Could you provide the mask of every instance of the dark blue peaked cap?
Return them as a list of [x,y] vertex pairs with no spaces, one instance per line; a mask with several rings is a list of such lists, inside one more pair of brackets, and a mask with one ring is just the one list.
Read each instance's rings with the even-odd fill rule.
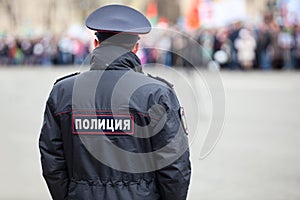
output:
[[97,31],[110,32],[119,32],[135,34],[145,34],[151,32],[151,25],[149,21],[143,14],[136,10],[127,6],[119,5],[109,5],[99,8],[90,14],[86,20],[86,26],[90,29]]

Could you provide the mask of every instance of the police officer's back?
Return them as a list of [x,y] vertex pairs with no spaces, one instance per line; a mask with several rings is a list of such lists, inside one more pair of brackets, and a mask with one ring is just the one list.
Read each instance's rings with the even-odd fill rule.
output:
[[55,84],[48,99],[39,143],[44,177],[46,181],[53,199],[59,200],[64,199],[117,199],[147,199],[151,200],[160,199],[186,199],[190,178],[190,167],[187,137],[181,123],[180,106],[171,85],[163,80],[143,75],[140,61],[135,54],[138,48],[138,34],[146,34],[152,29],[149,21],[139,12],[126,6],[116,5],[110,5],[98,9],[89,16],[86,22],[87,27],[96,31],[95,49],[92,54],[90,70],[81,74],[73,74],[58,80]]

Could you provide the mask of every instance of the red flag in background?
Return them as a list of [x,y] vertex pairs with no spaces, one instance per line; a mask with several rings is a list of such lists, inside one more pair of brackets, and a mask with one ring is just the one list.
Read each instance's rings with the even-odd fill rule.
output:
[[158,15],[157,0],[150,0],[148,4],[147,5],[146,16],[148,17],[152,24],[155,24],[153,25],[157,24],[158,20]]
[[186,24],[188,28],[194,30],[199,28],[200,27],[199,12],[199,0],[192,0],[191,6],[190,7],[186,15]]

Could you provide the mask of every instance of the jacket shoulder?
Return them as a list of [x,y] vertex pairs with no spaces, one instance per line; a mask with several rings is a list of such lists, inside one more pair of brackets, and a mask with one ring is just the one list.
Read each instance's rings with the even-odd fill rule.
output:
[[147,74],[147,76],[151,78],[159,81],[164,83],[169,87],[172,89],[174,88],[174,85],[166,80],[158,76],[154,76],[150,74]]
[[80,72],[75,72],[77,73],[73,73],[60,78],[55,81],[54,85],[55,85],[59,82],[65,79],[75,76],[80,74]]

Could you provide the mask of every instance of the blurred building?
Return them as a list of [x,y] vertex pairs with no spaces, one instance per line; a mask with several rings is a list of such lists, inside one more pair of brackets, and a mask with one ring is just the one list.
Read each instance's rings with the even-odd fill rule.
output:
[[26,35],[35,34],[40,35],[49,32],[60,34],[64,32],[66,28],[73,24],[80,24],[84,25],[84,21],[87,16],[91,11],[100,6],[105,4],[114,2],[119,3],[128,4],[131,0],[121,0],[117,1],[101,0],[29,0],[0,0],[0,15],[1,19],[0,24],[0,33],[3,32],[15,33],[18,35]]
[[44,34],[50,31],[54,33],[62,34],[66,28],[73,24],[84,24],[84,20],[88,14],[94,9],[99,6],[111,3],[120,3],[132,6],[147,14],[154,24],[162,19],[173,24],[180,22],[185,25],[189,25],[193,28],[197,28],[201,26],[208,27],[218,27],[226,25],[231,22],[236,20],[240,20],[252,23],[256,23],[263,20],[263,14],[267,12],[281,16],[283,23],[290,23],[300,19],[300,15],[298,11],[300,8],[299,0],[142,0],[71,0],[1,0],[0,3],[0,34],[6,32],[15,33],[21,35],[40,34]]
[[50,30],[53,32],[58,32],[62,27],[66,27],[70,23],[76,20],[75,16],[72,12],[72,6],[69,5],[69,1],[62,1],[40,0],[4,0],[0,1],[1,17],[2,19],[0,23],[1,25],[1,29],[0,31],[4,31],[17,34],[25,35],[36,34],[43,34]]

